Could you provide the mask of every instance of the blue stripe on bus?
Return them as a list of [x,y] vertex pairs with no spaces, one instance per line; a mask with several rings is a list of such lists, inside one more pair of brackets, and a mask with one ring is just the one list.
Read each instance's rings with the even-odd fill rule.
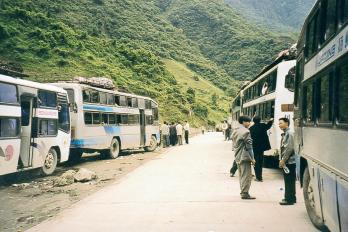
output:
[[[103,139],[99,137],[94,137],[96,138],[77,139],[73,139],[71,142],[71,145],[75,147],[91,146],[96,145],[104,144],[105,143],[104,139]],[[111,136],[119,136],[120,134],[120,127],[118,126],[103,126],[103,127],[105,131],[106,135]]]
[[116,126],[104,126],[104,128],[105,132],[109,135],[119,135],[120,133],[120,127]]
[[86,110],[93,110],[105,112],[112,112],[115,110],[111,107],[104,106],[90,105],[83,105],[83,109]]

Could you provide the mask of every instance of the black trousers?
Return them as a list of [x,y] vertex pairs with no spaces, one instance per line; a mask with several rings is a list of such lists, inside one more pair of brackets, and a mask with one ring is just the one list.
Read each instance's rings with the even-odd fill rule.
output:
[[236,162],[237,161],[234,161],[232,166],[230,170],[230,174],[233,174],[233,176],[236,172],[238,168],[238,166]]
[[177,142],[177,136],[175,135],[170,135],[170,145],[175,146]]
[[187,145],[189,142],[189,131],[185,130],[185,141]]
[[287,164],[286,166],[288,167],[290,172],[287,174],[283,171],[284,180],[285,186],[285,195],[284,197],[286,201],[291,202],[296,202],[296,164]]
[[262,152],[254,150],[254,154],[256,163],[254,168],[255,172],[256,179],[261,180],[263,179],[262,174],[263,164],[264,152]]

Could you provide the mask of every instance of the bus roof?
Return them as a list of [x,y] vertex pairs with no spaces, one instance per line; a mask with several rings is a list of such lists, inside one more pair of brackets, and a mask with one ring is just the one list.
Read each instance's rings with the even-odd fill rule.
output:
[[65,86],[69,87],[74,86],[82,86],[87,88],[96,90],[108,93],[117,94],[124,95],[122,96],[134,97],[141,98],[153,101],[157,104],[158,104],[157,102],[149,97],[138,95],[133,94],[129,93],[121,92],[117,90],[112,90],[100,88],[92,86],[85,84],[83,84],[75,82],[59,82],[57,83],[53,83],[51,84],[56,84],[59,86]]
[[318,0],[314,3],[314,5],[313,6],[307,15],[307,16],[302,26],[301,32],[298,40],[297,47],[298,51],[301,51],[304,47],[305,41],[304,41],[306,34],[306,29],[308,22],[308,21],[317,7],[318,7],[320,1]]
[[66,93],[66,91],[62,88],[48,84],[45,84],[21,79],[15,78],[8,76],[0,74],[0,82],[10,83],[12,84],[29,87],[56,92],[62,93]]

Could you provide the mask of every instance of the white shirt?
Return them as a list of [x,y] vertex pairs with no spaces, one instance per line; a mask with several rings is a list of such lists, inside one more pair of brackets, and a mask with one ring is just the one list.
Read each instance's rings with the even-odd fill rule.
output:
[[225,130],[229,127],[228,126],[225,122],[222,126],[222,129]]
[[169,135],[169,126],[165,124],[164,123],[161,127],[162,135]]
[[186,123],[184,126],[184,130],[187,131],[191,130],[190,129],[189,123]]
[[183,131],[183,126],[180,124],[179,123],[176,127],[177,133],[177,135],[182,135]]

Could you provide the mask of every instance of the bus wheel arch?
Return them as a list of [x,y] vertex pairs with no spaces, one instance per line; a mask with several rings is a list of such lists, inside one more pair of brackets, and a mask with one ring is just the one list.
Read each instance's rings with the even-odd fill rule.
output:
[[46,176],[51,175],[52,175],[56,168],[58,163],[59,158],[60,149],[56,147],[51,147],[45,156],[43,164],[40,170],[41,174]]
[[304,168],[303,183],[303,192],[306,209],[310,219],[315,227],[321,231],[327,231],[327,227],[325,226],[324,221],[321,216],[318,215],[316,211],[315,206],[314,190],[312,186],[314,183],[311,179],[309,171],[308,166]]

